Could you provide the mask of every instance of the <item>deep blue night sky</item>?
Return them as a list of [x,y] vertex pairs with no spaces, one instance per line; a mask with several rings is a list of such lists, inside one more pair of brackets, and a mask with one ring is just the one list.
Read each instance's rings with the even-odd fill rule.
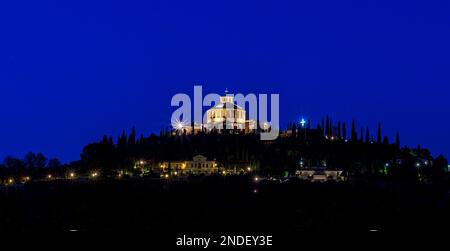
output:
[[396,130],[401,131],[402,143],[415,146],[419,143],[432,150],[433,156],[441,153],[450,156],[450,110],[450,5],[448,1],[394,1],[390,0],[354,1],[227,1],[94,1],[40,1],[2,0],[0,4],[0,158],[10,154],[21,157],[28,151],[41,151],[50,157],[58,157],[65,161],[75,160],[86,143],[101,139],[103,134],[119,135],[123,129],[130,130],[134,124],[140,133],[150,134],[169,124],[171,113],[170,101],[173,94],[180,92],[192,93],[194,84],[204,85],[204,92],[223,92],[226,86],[232,92],[280,93],[282,125],[303,115],[313,119],[314,125],[328,112],[335,120],[356,118],[359,126],[370,126],[374,133],[378,122],[382,122],[384,131],[393,141]]

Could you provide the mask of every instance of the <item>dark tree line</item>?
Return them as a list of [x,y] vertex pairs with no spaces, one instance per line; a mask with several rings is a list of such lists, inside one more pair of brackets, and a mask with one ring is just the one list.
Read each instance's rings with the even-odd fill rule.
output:
[[101,141],[89,144],[83,148],[80,160],[63,166],[56,159],[48,160],[41,154],[27,154],[24,159],[6,157],[2,169],[2,176],[14,174],[19,175],[38,175],[50,170],[75,170],[80,173],[98,170],[105,176],[111,176],[120,171],[132,171],[138,161],[145,160],[147,166],[158,168],[158,163],[164,161],[191,160],[193,156],[200,154],[205,156],[210,160],[216,160],[222,168],[229,169],[251,166],[257,168],[258,172],[265,174],[276,174],[291,173],[300,168],[300,160],[308,167],[322,167],[343,170],[351,177],[368,179],[373,178],[399,179],[429,182],[437,181],[446,177],[447,160],[442,156],[433,158],[428,150],[419,146],[414,149],[401,146],[399,132],[396,136],[395,143],[390,143],[388,137],[382,135],[382,125],[378,124],[375,139],[368,128],[357,128],[355,120],[351,122],[350,138],[347,138],[347,123],[339,121],[335,124],[330,116],[326,116],[316,128],[311,128],[311,120],[302,126],[298,123],[289,123],[287,131],[274,141],[261,141],[258,134],[245,134],[239,131],[211,132],[200,132],[195,134],[177,133],[167,128],[161,131],[159,135],[138,136],[134,127],[128,135],[124,130],[116,140],[111,136],[104,136]]
[[22,158],[16,158],[8,155],[0,166],[0,178],[3,178],[13,176],[21,177],[26,176],[31,176],[40,177],[46,174],[45,173],[50,171],[55,172],[59,172],[63,171],[64,165],[56,158],[48,159],[45,155],[41,153],[37,153],[29,152]]

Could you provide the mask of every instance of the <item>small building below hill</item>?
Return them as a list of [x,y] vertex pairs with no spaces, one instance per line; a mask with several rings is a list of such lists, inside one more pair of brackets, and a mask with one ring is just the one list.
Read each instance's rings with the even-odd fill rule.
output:
[[297,170],[295,174],[298,178],[305,180],[309,180],[315,182],[324,182],[333,180],[334,181],[344,181],[347,179],[346,178],[343,171],[341,170],[335,170],[313,169],[305,169],[303,170]]
[[218,163],[214,160],[207,160],[206,156],[200,155],[195,155],[192,160],[167,161],[161,162],[159,166],[160,168],[160,172],[164,174],[175,175],[186,175],[190,174],[197,175],[210,175],[218,172]]

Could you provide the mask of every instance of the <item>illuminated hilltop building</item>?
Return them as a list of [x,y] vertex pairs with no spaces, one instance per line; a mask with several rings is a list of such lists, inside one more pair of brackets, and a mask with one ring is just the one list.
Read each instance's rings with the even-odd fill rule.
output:
[[207,131],[205,132],[216,131],[220,132],[224,129],[229,130],[233,130],[238,132],[242,132],[249,133],[254,132],[257,128],[257,124],[255,120],[246,120],[247,113],[245,109],[237,105],[234,100],[234,96],[228,94],[228,90],[225,90],[225,96],[220,97],[219,103],[213,107],[207,110],[206,115],[206,123],[202,124],[195,123],[193,126],[185,125],[180,124],[179,127],[176,128],[178,133],[191,133],[194,128],[194,132]]
[[206,121],[205,128],[209,131],[216,129],[219,130],[223,129],[244,130],[248,132],[252,131],[256,129],[256,122],[253,120],[246,120],[246,110],[234,103],[234,97],[228,94],[227,89],[225,92],[225,96],[220,97],[220,103],[213,107],[208,110],[206,114]]

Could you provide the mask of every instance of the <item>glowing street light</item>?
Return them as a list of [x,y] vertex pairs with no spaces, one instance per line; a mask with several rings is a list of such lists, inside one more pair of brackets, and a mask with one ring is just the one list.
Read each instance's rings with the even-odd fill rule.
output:
[[98,175],[98,172],[93,172],[92,174],[91,172],[91,177],[94,178],[98,177],[99,173]]
[[52,175],[50,174],[48,174],[47,177],[47,179],[52,179]]
[[8,180],[8,184],[13,184],[14,183],[14,179],[10,178]]
[[186,127],[186,123],[182,121],[178,120],[176,120],[172,122],[173,127],[178,131],[180,132]]
[[70,178],[74,178],[75,177],[75,173],[74,172],[70,172],[69,175]]
[[251,167],[247,167],[247,171],[250,172],[251,171]]
[[254,180],[256,182],[260,181],[259,180],[259,177],[255,177]]

